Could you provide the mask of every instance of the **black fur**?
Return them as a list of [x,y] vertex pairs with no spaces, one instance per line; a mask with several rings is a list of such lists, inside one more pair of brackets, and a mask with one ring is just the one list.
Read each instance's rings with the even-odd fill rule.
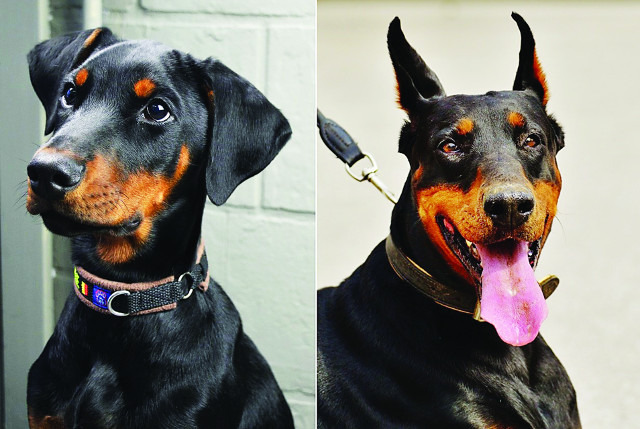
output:
[[[318,294],[318,420],[320,428],[508,428],[563,429],[580,427],[575,392],[565,370],[541,336],[519,348],[502,341],[491,324],[476,322],[470,315],[457,312],[435,303],[398,277],[389,263],[382,242],[372,252],[364,263],[338,287],[321,289]],[[411,170],[391,219],[391,236],[399,248],[442,283],[458,290],[477,287],[461,276],[426,231],[418,209],[417,192],[443,186],[465,194],[473,187],[487,192],[495,181],[525,186],[527,190],[540,183],[548,183],[559,188],[560,179],[555,168],[555,155],[565,142],[559,123],[547,114],[543,104],[543,85],[531,81],[533,60],[522,55],[515,91],[492,92],[475,96],[462,95],[446,96],[438,79],[407,42],[397,18],[390,24],[388,44],[399,87],[399,102],[410,118],[401,131],[399,150],[408,157]],[[524,20],[515,16],[523,35],[523,51],[533,56],[533,38]],[[527,120],[523,127],[509,125],[508,113],[516,111]],[[455,127],[463,117],[473,121],[473,130],[459,133]],[[496,238],[501,233],[515,234],[511,230],[496,228]],[[443,150],[443,143],[456,144],[449,153]],[[524,144],[528,138],[539,139],[530,147]]]
[[[28,55],[32,83],[47,112],[47,131],[54,133],[29,166],[30,186],[46,226],[55,233],[71,236],[73,263],[102,278],[123,282],[151,281],[187,272],[194,261],[206,195],[216,204],[223,204],[238,184],[266,167],[292,134],[286,119],[256,88],[215,59],[200,60],[152,41],[122,42],[104,28],[91,44],[85,43],[91,30],[41,42]],[[132,317],[120,318],[95,312],[70,295],[51,339],[29,372],[28,400],[31,427],[62,418],[65,428],[293,428],[292,415],[269,367],[243,329],[236,307],[213,279],[206,292],[195,291],[190,298],[179,302],[176,310]],[[100,256],[98,245],[103,236],[128,238],[139,226],[142,209],[133,218],[116,225],[102,225],[99,212],[90,222],[57,208],[58,195],[38,175],[38,163],[54,169],[74,168],[88,178],[90,162],[100,155],[120,170],[120,180],[142,173],[169,179],[178,171],[178,162],[185,147],[190,161],[183,175],[162,201],[162,208],[152,216],[150,234],[135,247],[135,255],[121,262],[111,262]],[[172,112],[169,121],[157,122],[147,114],[149,105],[159,100]],[[135,96],[134,83],[147,77],[153,80],[156,89],[150,97]],[[80,86],[74,79],[81,68],[88,69],[88,79]],[[65,105],[63,94],[72,86],[75,92],[72,105]],[[52,158],[52,153],[78,165],[67,168]],[[73,184],[63,194],[74,191]]]

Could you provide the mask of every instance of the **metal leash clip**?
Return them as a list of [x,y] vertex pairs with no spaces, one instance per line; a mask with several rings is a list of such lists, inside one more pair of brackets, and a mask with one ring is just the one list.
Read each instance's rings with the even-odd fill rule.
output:
[[[387,199],[393,203],[397,203],[397,198],[380,179],[376,174],[378,167],[372,155],[369,153],[361,151],[353,139],[342,127],[332,120],[327,118],[317,109],[317,124],[321,138],[328,148],[341,160],[345,163],[345,169],[350,176],[359,182],[368,181],[382,193]],[[361,169],[360,173],[355,173],[353,167],[361,160],[365,160],[369,162],[369,166]]]

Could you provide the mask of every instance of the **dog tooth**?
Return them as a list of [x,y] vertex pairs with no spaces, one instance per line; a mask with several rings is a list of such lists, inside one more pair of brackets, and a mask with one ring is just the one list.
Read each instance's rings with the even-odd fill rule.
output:
[[471,246],[473,247],[470,247],[471,255],[478,260],[480,260],[480,256],[477,249],[475,245]]

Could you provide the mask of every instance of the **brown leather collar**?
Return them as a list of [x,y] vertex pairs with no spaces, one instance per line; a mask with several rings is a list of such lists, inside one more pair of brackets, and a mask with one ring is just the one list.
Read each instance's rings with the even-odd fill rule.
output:
[[[463,288],[453,285],[445,285],[434,278],[426,271],[402,252],[394,243],[390,234],[386,239],[385,245],[388,261],[398,277],[408,283],[421,293],[443,306],[457,311],[473,315],[474,319],[481,321],[480,312],[480,300],[476,293],[469,288]],[[549,297],[555,290],[559,283],[559,278],[551,274],[539,282],[545,299]]]

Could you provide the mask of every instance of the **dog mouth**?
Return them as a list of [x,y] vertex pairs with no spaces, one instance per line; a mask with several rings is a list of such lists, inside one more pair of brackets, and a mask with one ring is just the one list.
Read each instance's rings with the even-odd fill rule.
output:
[[96,222],[89,222],[82,220],[54,211],[47,211],[39,213],[45,225],[52,233],[70,237],[85,234],[106,234],[117,237],[127,236],[132,234],[138,229],[142,222],[142,216],[137,214],[124,221],[117,224],[111,224]]
[[[444,238],[446,243],[462,264],[475,280],[477,286],[481,286],[483,269],[481,256],[478,250],[478,245],[464,238],[455,226],[447,219],[443,216],[437,216],[436,221]],[[527,256],[528,262],[533,270],[537,266],[541,245],[542,238],[531,242],[527,242]],[[487,247],[507,245],[511,242],[517,242],[518,240],[511,238],[508,238],[484,245]]]
[[542,237],[532,242],[524,241],[512,236],[488,243],[474,243],[465,239],[452,222],[442,216],[438,216],[436,220],[446,243],[475,281],[476,291],[480,300],[480,315],[482,319],[492,324],[503,341],[514,346],[520,346],[532,342],[537,336],[541,325],[547,315],[547,306],[541,289],[533,274],[541,248]]

